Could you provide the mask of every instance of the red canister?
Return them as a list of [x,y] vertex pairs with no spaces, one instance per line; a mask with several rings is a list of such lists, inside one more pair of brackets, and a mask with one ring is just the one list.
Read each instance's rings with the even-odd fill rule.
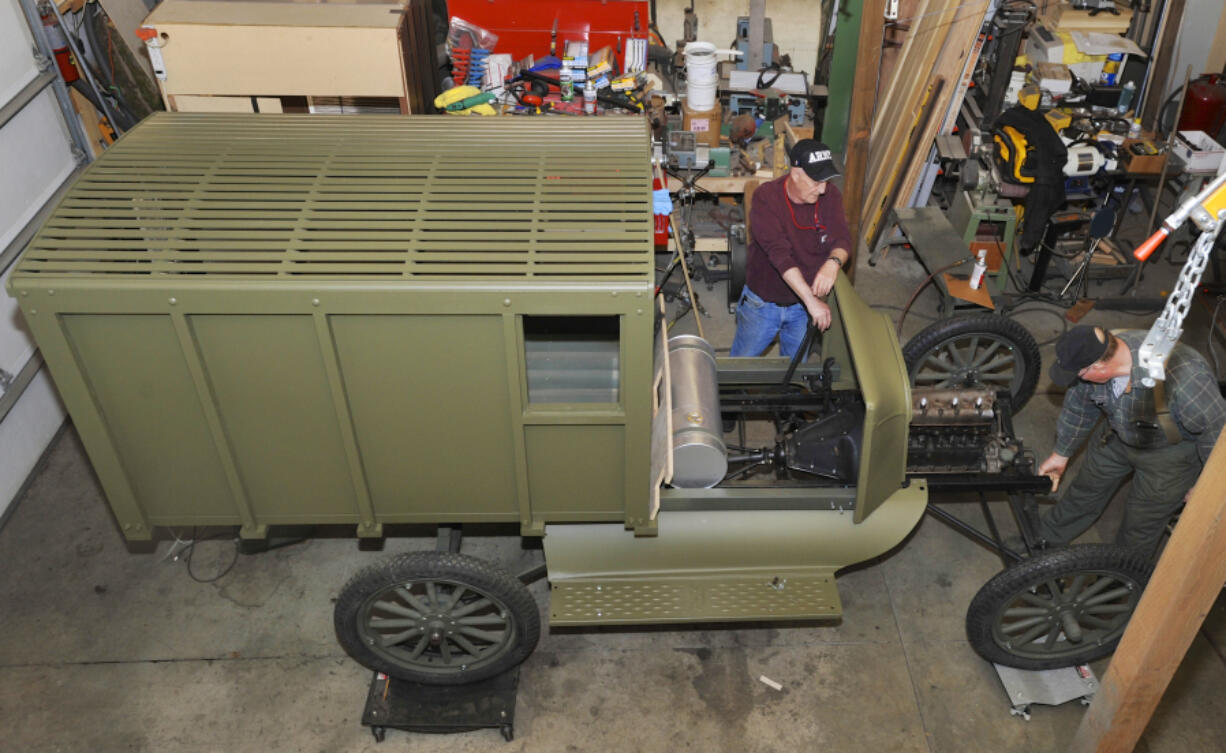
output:
[[1205,74],[1189,83],[1183,108],[1178,123],[1178,130],[1202,131],[1215,139],[1226,123],[1226,85],[1218,74]]

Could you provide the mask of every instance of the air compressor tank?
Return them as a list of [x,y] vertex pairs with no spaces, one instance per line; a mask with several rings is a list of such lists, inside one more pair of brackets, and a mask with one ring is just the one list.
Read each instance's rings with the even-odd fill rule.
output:
[[719,483],[727,473],[727,454],[722,435],[722,420],[719,405],[717,370],[714,349],[706,340],[695,335],[680,335],[669,339],[673,430],[672,444],[674,464],[673,485],[682,488],[710,488]]
[[1178,123],[1178,130],[1201,131],[1216,139],[1226,122],[1226,84],[1218,74],[1204,74],[1188,84],[1185,101]]

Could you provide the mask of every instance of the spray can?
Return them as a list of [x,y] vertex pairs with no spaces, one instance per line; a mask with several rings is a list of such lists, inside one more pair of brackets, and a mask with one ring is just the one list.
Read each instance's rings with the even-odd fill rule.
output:
[[986,253],[987,249],[984,248],[979,250],[977,259],[973,268],[970,278],[969,284],[971,289],[975,290],[979,289],[986,271]]
[[586,82],[583,90],[584,104],[584,112],[589,115],[594,115],[596,111],[596,105],[597,93],[592,81]]
[[1136,84],[1131,81],[1127,81],[1122,88],[1116,109],[1121,115],[1129,111],[1133,99],[1136,91]]

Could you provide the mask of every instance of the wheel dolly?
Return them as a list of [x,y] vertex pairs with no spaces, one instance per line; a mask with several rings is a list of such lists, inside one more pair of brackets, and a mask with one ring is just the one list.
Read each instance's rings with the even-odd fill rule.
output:
[[[376,742],[384,742],[388,728],[414,732],[442,734],[464,732],[490,728],[498,729],[504,740],[510,743],[514,738],[514,720],[520,669],[518,665],[507,671],[479,682],[455,685],[434,685],[412,682],[392,677],[380,672],[373,673],[361,719],[362,725],[369,727]],[[458,553],[462,540],[461,526],[444,525],[439,527],[435,551]],[[545,569],[543,563],[518,575],[522,582],[529,583],[545,576]]]

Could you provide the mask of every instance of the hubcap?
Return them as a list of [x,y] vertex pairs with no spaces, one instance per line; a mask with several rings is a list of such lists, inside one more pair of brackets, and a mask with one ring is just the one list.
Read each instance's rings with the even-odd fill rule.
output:
[[490,663],[510,649],[514,642],[515,628],[506,606],[498,599],[473,586],[444,580],[415,580],[385,587],[367,599],[358,615],[358,628],[363,640],[374,652],[390,662],[417,672],[444,674],[466,671]]
[[1008,390],[1012,394],[1019,388],[1025,369],[1020,356],[1008,342],[988,334],[972,334],[950,339],[940,344],[924,355],[915,369],[914,381],[917,386],[951,389],[964,388]]
[[1081,652],[1088,646],[1105,644],[1118,638],[1128,621],[1139,597],[1140,589],[1134,581],[1115,573],[1083,572],[1050,579],[1019,592],[1005,604],[993,627],[994,639],[1002,646],[1016,655],[1037,659],[1052,659]]

